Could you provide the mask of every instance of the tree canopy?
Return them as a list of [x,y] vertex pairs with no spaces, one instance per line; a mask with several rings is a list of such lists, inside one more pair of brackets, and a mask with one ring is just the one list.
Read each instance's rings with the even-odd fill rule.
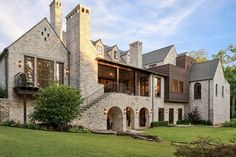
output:
[[207,51],[203,49],[198,49],[200,50],[193,51],[188,53],[189,56],[195,59],[197,63],[199,63],[204,62],[209,60],[207,55]]

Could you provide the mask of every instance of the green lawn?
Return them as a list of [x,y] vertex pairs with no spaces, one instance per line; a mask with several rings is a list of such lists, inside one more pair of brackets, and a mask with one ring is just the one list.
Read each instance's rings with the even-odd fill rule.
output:
[[15,128],[3,127],[0,126],[0,157],[135,157],[154,157],[158,156],[163,157],[171,157],[175,149],[175,148],[168,143],[156,143],[137,140],[133,139],[129,137],[122,137],[107,135],[83,134],[69,133],[49,132]]
[[175,152],[175,148],[170,143],[170,141],[192,141],[198,136],[210,136],[220,138],[225,141],[234,137],[236,137],[236,129],[229,128],[196,127],[187,128],[167,127],[163,127],[145,130],[145,134],[151,134],[160,136],[166,142],[158,143],[136,140],[129,137],[121,137],[110,135],[105,135],[70,133],[51,132],[5,127],[0,127],[0,157],[134,157],[173,157],[173,153]]
[[162,138],[162,140],[166,141],[187,142],[195,140],[200,136],[205,137],[209,136],[215,138],[221,139],[222,141],[227,142],[231,139],[234,138],[236,138],[236,128],[229,128],[223,127],[217,128],[206,126],[199,126],[195,127],[182,128],[178,127],[166,127],[154,128],[145,130],[145,133],[148,134],[152,135],[156,135]]

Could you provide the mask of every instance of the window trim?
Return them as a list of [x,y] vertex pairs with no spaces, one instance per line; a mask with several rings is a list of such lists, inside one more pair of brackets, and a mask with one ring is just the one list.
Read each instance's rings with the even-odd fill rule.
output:
[[[202,98],[202,88],[200,87],[202,87],[201,83],[197,82],[194,84],[194,100],[198,100]],[[200,92],[198,94],[195,92]],[[197,87],[197,85],[198,85],[198,86]],[[196,88],[197,88],[197,89],[196,90]]]

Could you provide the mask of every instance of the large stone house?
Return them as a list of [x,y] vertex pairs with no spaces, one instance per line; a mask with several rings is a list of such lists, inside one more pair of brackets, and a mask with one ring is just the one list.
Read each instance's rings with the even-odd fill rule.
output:
[[72,124],[81,125],[93,130],[117,130],[138,129],[150,126],[151,121],[168,121],[174,124],[179,120],[184,119],[184,114],[191,111],[197,106],[203,119],[211,121],[214,125],[222,123],[229,120],[230,114],[230,107],[229,100],[230,92],[230,87],[224,76],[220,61],[216,60],[202,63],[195,63],[194,59],[184,54],[177,55],[175,47],[173,45],[147,53],[143,54],[142,49],[142,42],[138,41],[129,44],[129,49],[125,51],[120,50],[117,45],[109,46],[103,43],[101,39],[95,41],[91,41],[90,34],[90,17],[91,11],[88,7],[81,5],[76,6],[66,17],[66,32],[62,32],[62,4],[61,0],[54,0],[50,5],[50,24],[46,18],[41,21],[12,44],[4,49],[0,56],[0,83],[7,93],[7,98],[0,99],[0,121],[13,120],[23,123],[28,121],[28,114],[33,111],[32,103],[34,99],[33,95],[39,89],[49,85],[50,81],[55,81],[59,84],[65,84],[80,89],[85,101],[81,108],[81,116],[77,119]]

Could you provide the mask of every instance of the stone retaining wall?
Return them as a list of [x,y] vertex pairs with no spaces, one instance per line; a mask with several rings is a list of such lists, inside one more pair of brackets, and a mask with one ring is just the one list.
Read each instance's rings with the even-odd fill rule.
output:
[[9,111],[10,101],[8,99],[4,99],[0,98],[0,122],[7,121],[9,120]]

